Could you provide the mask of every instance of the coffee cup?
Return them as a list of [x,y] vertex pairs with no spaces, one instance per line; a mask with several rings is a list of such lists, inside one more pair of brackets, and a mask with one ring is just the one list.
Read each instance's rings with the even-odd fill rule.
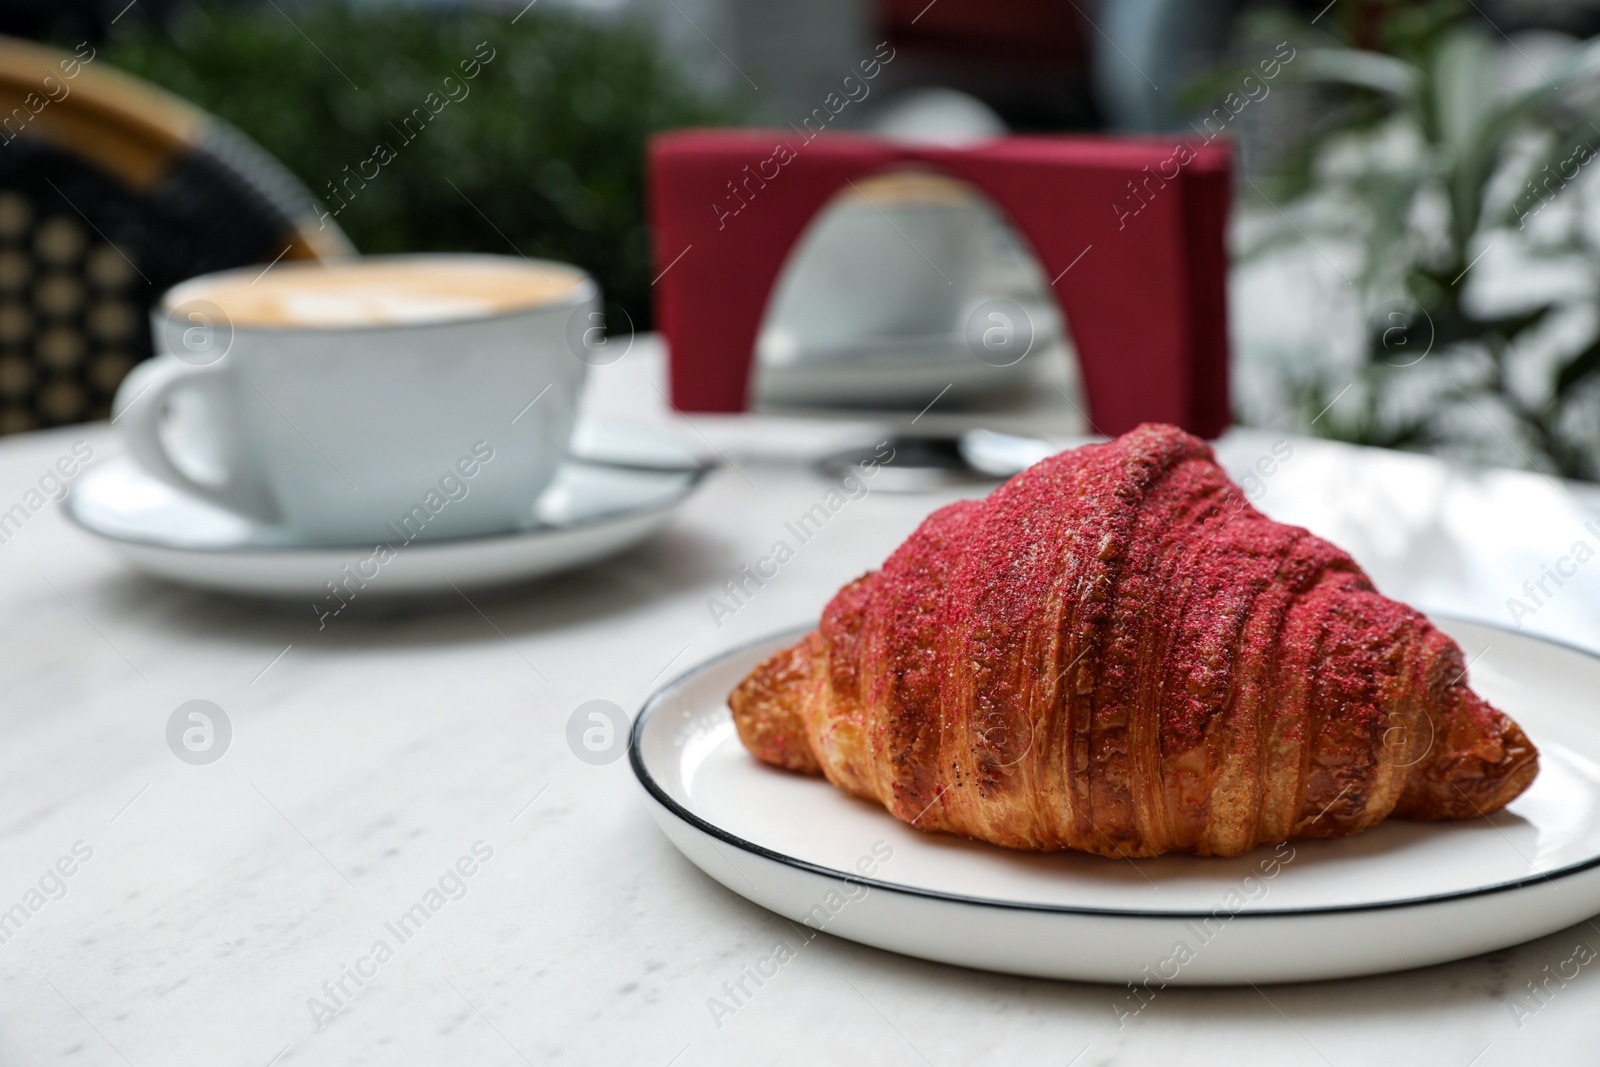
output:
[[852,183],[824,208],[797,246],[775,292],[760,344],[763,357],[779,363],[861,350],[886,342],[956,333],[972,303],[985,240],[992,229],[991,216],[982,198],[962,181],[932,171],[904,170],[875,175]]
[[[566,264],[480,255],[403,255],[251,268],[196,277],[171,289],[151,315],[158,356],[134,368],[113,403],[131,456],[158,480],[310,543],[337,544],[463,536],[507,531],[532,524],[532,504],[553,477],[567,447],[587,364],[570,346],[574,322],[584,329],[599,316],[598,287],[583,271]],[[171,433],[175,420],[202,430],[185,435]]]

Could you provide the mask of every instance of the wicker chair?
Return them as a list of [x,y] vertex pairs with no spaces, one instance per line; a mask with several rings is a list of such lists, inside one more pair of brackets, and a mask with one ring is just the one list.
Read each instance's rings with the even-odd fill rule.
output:
[[314,200],[304,186],[256,144],[229,126],[161,90],[111,69],[85,44],[74,54],[0,36],[0,434],[106,417],[116,389],[131,366],[152,354],[148,310],[168,287],[198,273],[282,259],[323,259],[353,253],[349,241],[330,219],[319,227]]

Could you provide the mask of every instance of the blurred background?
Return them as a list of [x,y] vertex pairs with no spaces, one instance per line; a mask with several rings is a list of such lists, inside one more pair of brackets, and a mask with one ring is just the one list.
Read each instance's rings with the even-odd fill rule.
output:
[[[347,241],[362,252],[472,250],[569,260],[590,270],[637,330],[650,329],[651,264],[643,202],[645,140],[655,131],[695,125],[797,125],[866,57],[893,52],[866,96],[840,111],[832,127],[956,142],[1007,132],[1138,132],[1234,142],[1237,158],[1230,304],[1235,418],[1244,424],[1600,480],[1600,212],[1593,210],[1600,113],[1600,0],[1349,0],[1254,3],[1207,0],[561,0],[461,3],[259,0],[4,0],[0,30],[142,78],[215,115],[245,136],[211,151],[290,206],[312,196],[310,243]],[[80,254],[85,295],[75,303],[65,284],[13,313],[0,292],[0,433],[100,416],[126,368],[148,354],[149,340],[108,309],[144,301],[182,275],[210,268],[208,237],[167,267],[126,270],[110,252],[134,240],[59,208],[56,231],[40,202],[0,200],[0,284]],[[0,187],[53,172],[0,132]],[[430,114],[423,151],[394,123],[439,91],[471,93]],[[230,254],[242,262],[271,260],[271,244],[237,238]],[[392,141],[380,180],[346,181]],[[50,326],[52,307],[83,325],[81,343]],[[479,72],[450,91],[441,82],[476,54]],[[11,262],[9,241],[38,263]]]

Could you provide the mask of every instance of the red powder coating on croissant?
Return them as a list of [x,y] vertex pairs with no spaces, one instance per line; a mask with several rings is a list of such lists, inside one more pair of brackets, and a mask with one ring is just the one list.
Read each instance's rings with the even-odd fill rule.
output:
[[1234,856],[1266,842],[1353,834],[1388,817],[1459,820],[1498,810],[1526,789],[1538,772],[1537,752],[1515,723],[1470,691],[1460,648],[1413,609],[1382,596],[1348,554],[1303,529],[1273,522],[1251,507],[1203,442],[1173,427],[1147,424],[1114,441],[1055,455],[1015,477],[984,500],[955,503],[936,512],[877,570],[846,586],[827,605],[817,632],[759,666],[729,698],[741,739],[763,761],[826,778],[922,829],[947,831],[1018,849],[1075,849],[1110,856],[1149,856],[1171,851]]

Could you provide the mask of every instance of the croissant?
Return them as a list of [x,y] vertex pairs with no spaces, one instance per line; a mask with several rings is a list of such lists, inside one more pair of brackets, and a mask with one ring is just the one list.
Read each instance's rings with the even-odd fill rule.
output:
[[1461,649],[1421,614],[1379,594],[1350,555],[1305,530],[1269,520],[1251,506],[1204,442],[1170,426],[1146,424],[1114,441],[1059,454],[1018,475],[983,500],[959,502],[934,512],[880,569],[845,585],[825,608],[818,630],[757,666],[728,699],[742,743],[763,762],[826,779],[913,825],[1025,850],[1073,849],[1113,857],[1147,857],[1174,851],[1229,857],[1269,842],[1352,835],[1386,818],[1463,819],[1498,810],[1522,792],[1538,774],[1538,752],[1516,724],[1468,689]]

